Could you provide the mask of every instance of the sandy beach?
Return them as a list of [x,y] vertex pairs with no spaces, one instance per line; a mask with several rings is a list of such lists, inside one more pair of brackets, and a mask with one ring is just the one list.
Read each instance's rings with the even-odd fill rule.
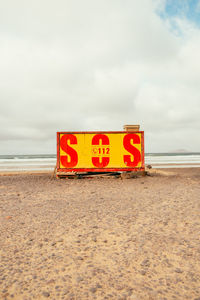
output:
[[6,174],[0,177],[0,288],[0,299],[9,300],[55,299],[80,300],[85,299],[148,300],[185,299],[200,300],[200,168],[189,168],[187,169],[171,169],[159,174],[132,179],[108,178],[58,179],[53,178],[51,173],[40,174],[36,173]]

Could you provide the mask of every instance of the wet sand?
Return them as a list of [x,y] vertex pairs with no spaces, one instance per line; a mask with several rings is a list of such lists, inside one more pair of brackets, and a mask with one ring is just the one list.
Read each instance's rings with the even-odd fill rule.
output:
[[29,299],[110,299],[118,300],[179,299],[200,300],[200,168],[189,169],[170,169],[160,174],[132,179],[101,178],[73,179],[52,179],[50,173],[40,174],[24,174],[0,176],[0,259],[0,299],[14,299],[18,300]]

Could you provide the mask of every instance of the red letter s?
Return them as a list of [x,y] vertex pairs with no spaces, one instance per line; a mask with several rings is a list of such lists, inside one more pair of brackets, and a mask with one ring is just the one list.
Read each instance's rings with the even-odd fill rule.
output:
[[63,151],[70,156],[70,161],[68,161],[68,156],[66,155],[61,155],[60,157],[61,163],[64,167],[68,168],[71,167],[75,167],[77,164],[78,160],[78,156],[76,151],[68,145],[68,139],[70,142],[70,144],[77,144],[77,140],[76,136],[75,136],[71,134],[64,134],[61,138],[60,142],[60,146]]
[[133,155],[133,160],[131,160],[131,155],[124,155],[124,163],[125,163],[127,167],[136,167],[141,160],[141,154],[139,150],[131,144],[131,139],[133,142],[133,144],[140,144],[140,137],[136,134],[128,134],[124,136],[123,144],[125,149]]

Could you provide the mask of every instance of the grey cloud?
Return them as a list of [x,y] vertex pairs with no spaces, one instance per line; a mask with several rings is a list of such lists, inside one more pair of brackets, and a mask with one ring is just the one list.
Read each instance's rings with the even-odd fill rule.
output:
[[172,148],[171,138],[175,138],[174,149],[187,148],[184,130],[188,130],[191,141],[191,150],[199,151],[199,143],[197,139],[193,138],[199,125],[200,95],[199,89],[200,67],[198,56],[200,49],[200,30],[181,23],[185,31],[185,37],[178,37],[173,34],[155,12],[159,1],[148,0],[134,1],[113,0],[109,1],[77,0],[20,1],[8,0],[0,3],[0,136],[1,140],[0,153],[12,152],[13,143],[16,152],[37,153],[50,153],[55,150],[55,132],[61,130],[121,130],[123,125],[127,123],[139,123],[146,132],[146,151],[167,151]]

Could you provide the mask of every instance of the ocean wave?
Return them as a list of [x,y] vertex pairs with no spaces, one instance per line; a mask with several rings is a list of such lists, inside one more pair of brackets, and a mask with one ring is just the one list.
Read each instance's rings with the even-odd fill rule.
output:
[[[18,156],[18,155],[9,156],[5,156],[0,156],[0,171],[7,171],[5,170],[14,171],[37,170],[53,170],[56,164],[56,155],[22,155]],[[187,154],[172,155],[171,153],[166,155],[152,154],[145,154],[145,165],[149,164],[156,168],[157,167],[183,167],[183,166],[187,167],[192,166],[192,167],[200,165],[200,153],[196,154],[193,153],[189,155]]]

